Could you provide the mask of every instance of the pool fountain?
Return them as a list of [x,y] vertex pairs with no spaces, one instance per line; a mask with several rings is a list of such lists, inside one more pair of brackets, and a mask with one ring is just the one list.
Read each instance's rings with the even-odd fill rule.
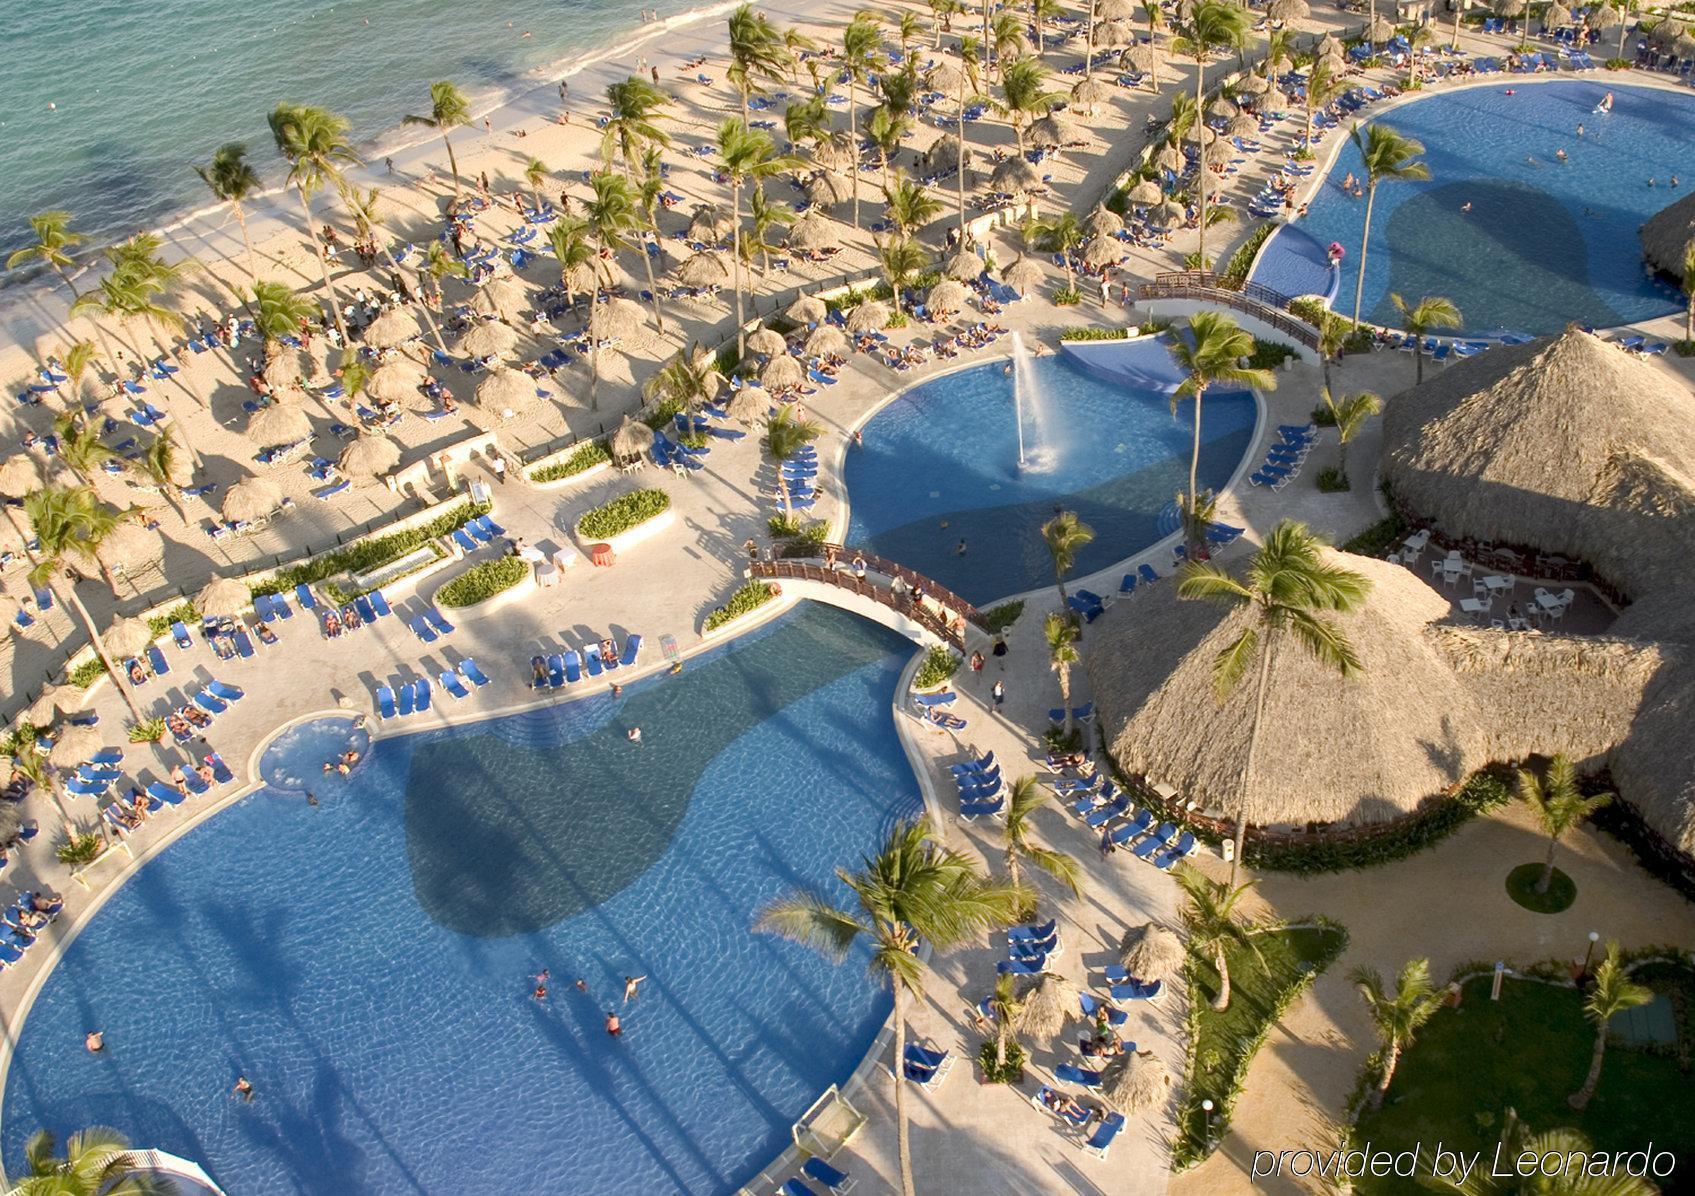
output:
[[[1047,427],[1048,410],[1044,394],[1033,367],[1033,356],[1025,346],[1019,333],[1015,331],[1011,333],[1013,373],[1013,392],[1018,452],[1017,464],[1020,471],[1036,471],[1051,468],[1056,458],[1052,438]],[[1030,433],[1027,440],[1026,431],[1027,412]]]

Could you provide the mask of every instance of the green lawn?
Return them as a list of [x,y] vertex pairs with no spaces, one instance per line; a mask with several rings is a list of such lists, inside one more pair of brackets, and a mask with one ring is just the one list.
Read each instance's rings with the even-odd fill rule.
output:
[[[1461,1009],[1443,1009],[1426,1025],[1412,1049],[1402,1059],[1383,1109],[1360,1116],[1355,1143],[1400,1152],[1420,1143],[1428,1152],[1439,1139],[1448,1148],[1492,1156],[1506,1107],[1512,1107],[1534,1132],[1575,1125],[1602,1150],[1664,1149],[1681,1160],[1667,1192],[1695,1171],[1695,1153],[1695,1087],[1674,1058],[1610,1045],[1596,1098],[1581,1117],[1568,1108],[1565,1099],[1583,1083],[1593,1048],[1593,1030],[1581,1011],[1582,998],[1575,990],[1529,981],[1506,980],[1500,1002],[1489,1001],[1490,977],[1467,983]],[[1695,990],[1688,973],[1657,967],[1642,970],[1636,978],[1662,991],[1681,986],[1686,1000]],[[1415,1193],[1423,1190],[1410,1180],[1368,1177],[1355,1182],[1360,1193]]]
[[1559,868],[1554,869],[1548,890],[1544,893],[1537,893],[1535,889],[1544,869],[1544,864],[1531,862],[1517,866],[1508,874],[1505,883],[1507,893],[1515,903],[1534,912],[1549,914],[1562,912],[1574,903],[1576,895],[1575,882]]
[[1188,1086],[1178,1112],[1178,1138],[1173,1151],[1177,1167],[1191,1165],[1206,1154],[1203,1099],[1213,1100],[1212,1137],[1218,1139],[1249,1063],[1272,1025],[1303,989],[1343,951],[1347,935],[1339,927],[1281,929],[1252,936],[1260,954],[1237,948],[1227,954],[1232,986],[1230,1007],[1220,1014],[1209,1007],[1218,990],[1216,969],[1192,960],[1189,966],[1191,1017],[1192,1082]]

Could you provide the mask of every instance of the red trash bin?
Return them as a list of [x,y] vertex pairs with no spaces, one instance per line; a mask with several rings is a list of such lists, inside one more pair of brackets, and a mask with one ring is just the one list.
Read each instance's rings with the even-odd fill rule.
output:
[[597,567],[611,567],[615,562],[615,554],[611,545],[606,543],[598,543],[590,546],[590,556],[593,565]]

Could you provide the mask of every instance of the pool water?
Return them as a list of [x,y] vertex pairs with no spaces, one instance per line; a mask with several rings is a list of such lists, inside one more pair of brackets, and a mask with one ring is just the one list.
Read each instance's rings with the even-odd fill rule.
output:
[[[1176,528],[1175,494],[1187,487],[1194,404],[1185,399],[1174,418],[1169,395],[1181,377],[1164,344],[1152,339],[1094,347],[1087,366],[1064,353],[1030,362],[1048,409],[1044,423],[1049,460],[1039,469],[1020,469],[1012,381],[1002,361],[971,367],[913,386],[877,413],[863,428],[863,444],[848,451],[844,473],[852,511],[846,543],[909,566],[978,605],[1053,582],[1053,569],[1040,530],[1058,505],[1073,511],[1096,532],[1094,541],[1079,552],[1072,576],[1081,577],[1140,552]],[[1215,490],[1226,484],[1252,440],[1257,411],[1251,394],[1209,393],[1203,403],[1200,485]]]
[[[1680,294],[1645,274],[1637,231],[1645,220],[1695,187],[1695,95],[1615,85],[1604,79],[1533,82],[1505,75],[1484,85],[1418,99],[1374,118],[1425,144],[1430,181],[1384,183],[1378,186],[1360,315],[1369,321],[1399,327],[1391,291],[1409,300],[1444,294],[1458,304],[1467,332],[1554,333],[1572,322],[1605,328],[1678,312]],[[1365,202],[1345,195],[1339,184],[1349,172],[1361,174],[1360,154],[1341,129],[1329,135],[1345,143],[1299,226],[1324,246],[1336,241],[1346,248],[1335,311],[1352,314]],[[1275,286],[1279,237],[1266,252],[1254,278]],[[1616,97],[1610,116],[1593,111],[1609,89]]]
[[[917,789],[892,725],[890,701],[910,646],[891,632],[832,608],[806,606],[667,675],[630,685],[620,701],[601,696],[472,725],[381,740],[348,780],[319,788],[316,807],[300,791],[263,788],[187,835],[137,872],[74,942],[27,1017],[6,1082],[2,1144],[14,1174],[30,1132],[110,1123],[135,1141],[199,1160],[230,1193],[549,1192],[729,1192],[747,1180],[789,1143],[789,1126],[828,1085],[847,1079],[888,1014],[890,998],[867,977],[864,951],[839,966],[804,948],[749,931],[759,906],[799,884],[848,899],[832,869],[857,863],[896,818],[918,811]],[[324,745],[296,736],[294,778],[307,778]],[[81,1043],[87,1029],[105,1030],[107,1050],[89,1056]],[[228,1096],[238,1073],[256,1086],[251,1105]],[[646,974],[637,1001],[622,1005],[623,977]],[[548,1000],[532,1000],[533,975],[550,968]],[[625,1021],[621,1040],[603,1032],[610,1009]],[[324,743],[346,742],[344,723],[324,729]]]

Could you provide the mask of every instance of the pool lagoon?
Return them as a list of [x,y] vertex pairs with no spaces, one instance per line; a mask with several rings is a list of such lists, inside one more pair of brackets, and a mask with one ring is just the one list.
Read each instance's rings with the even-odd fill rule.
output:
[[[758,907],[802,883],[847,899],[832,872],[872,849],[892,822],[921,808],[889,707],[911,645],[891,632],[833,608],[807,605],[689,662],[685,673],[633,683],[618,701],[604,695],[460,727],[380,740],[347,779],[326,778],[312,807],[301,788],[261,788],[175,842],[121,887],[67,950],[26,1019],[6,1081],[2,1146],[13,1169],[32,1130],[110,1123],[135,1141],[196,1159],[230,1193],[373,1193],[430,1191],[731,1192],[788,1145],[790,1124],[825,1088],[848,1078],[888,1015],[890,998],[867,977],[863,951],[838,967],[810,950],[749,931]],[[277,776],[311,782],[304,747],[276,754]],[[250,1105],[228,1095],[238,1073],[256,1087]],[[621,1003],[624,976],[647,975],[633,1004]],[[82,1035],[104,1029],[106,1051],[88,1055]],[[530,995],[540,969],[551,971],[545,1002]],[[603,1030],[611,1009],[625,1021],[621,1040]],[[346,724],[320,738],[343,743]]]
[[[1411,301],[1427,295],[1446,295],[1460,307],[1466,332],[1477,335],[1508,331],[1539,335],[1557,332],[1572,322],[1601,328],[1636,322],[1680,311],[1681,298],[1674,288],[1645,274],[1637,232],[1642,222],[1695,187],[1695,94],[1616,85],[1603,78],[1540,82],[1513,74],[1477,86],[1421,97],[1369,118],[1424,143],[1431,179],[1423,182],[1385,182],[1377,190],[1361,311],[1362,320],[1399,327],[1391,292]],[[1338,241],[1346,250],[1334,310],[1348,315],[1353,311],[1365,202],[1343,193],[1340,183],[1350,173],[1361,175],[1361,158],[1343,128],[1328,135],[1342,149],[1297,226],[1322,246]],[[1299,273],[1279,263],[1280,253],[1299,251],[1298,239],[1279,236],[1269,243],[1253,278],[1270,286]],[[1595,110],[1610,90],[1616,99],[1610,115]]]
[[[1159,338],[1114,344],[1111,354],[1093,353],[1087,366],[1066,353],[1037,358],[1029,364],[1046,399],[1046,419],[1025,414],[1027,449],[1047,459],[1036,468],[1020,468],[1012,379],[1002,361],[970,367],[918,384],[891,401],[863,426],[863,443],[849,450],[843,470],[852,511],[846,544],[900,562],[980,605],[1053,582],[1053,569],[1039,530],[1059,506],[1073,511],[1096,532],[1094,541],[1079,552],[1073,575],[1081,577],[1142,551],[1176,528],[1175,494],[1187,487],[1193,405],[1186,399],[1172,415],[1169,395],[1182,376]],[[1203,404],[1200,485],[1217,490],[1226,484],[1254,438],[1257,404],[1246,392],[1209,393]]]

